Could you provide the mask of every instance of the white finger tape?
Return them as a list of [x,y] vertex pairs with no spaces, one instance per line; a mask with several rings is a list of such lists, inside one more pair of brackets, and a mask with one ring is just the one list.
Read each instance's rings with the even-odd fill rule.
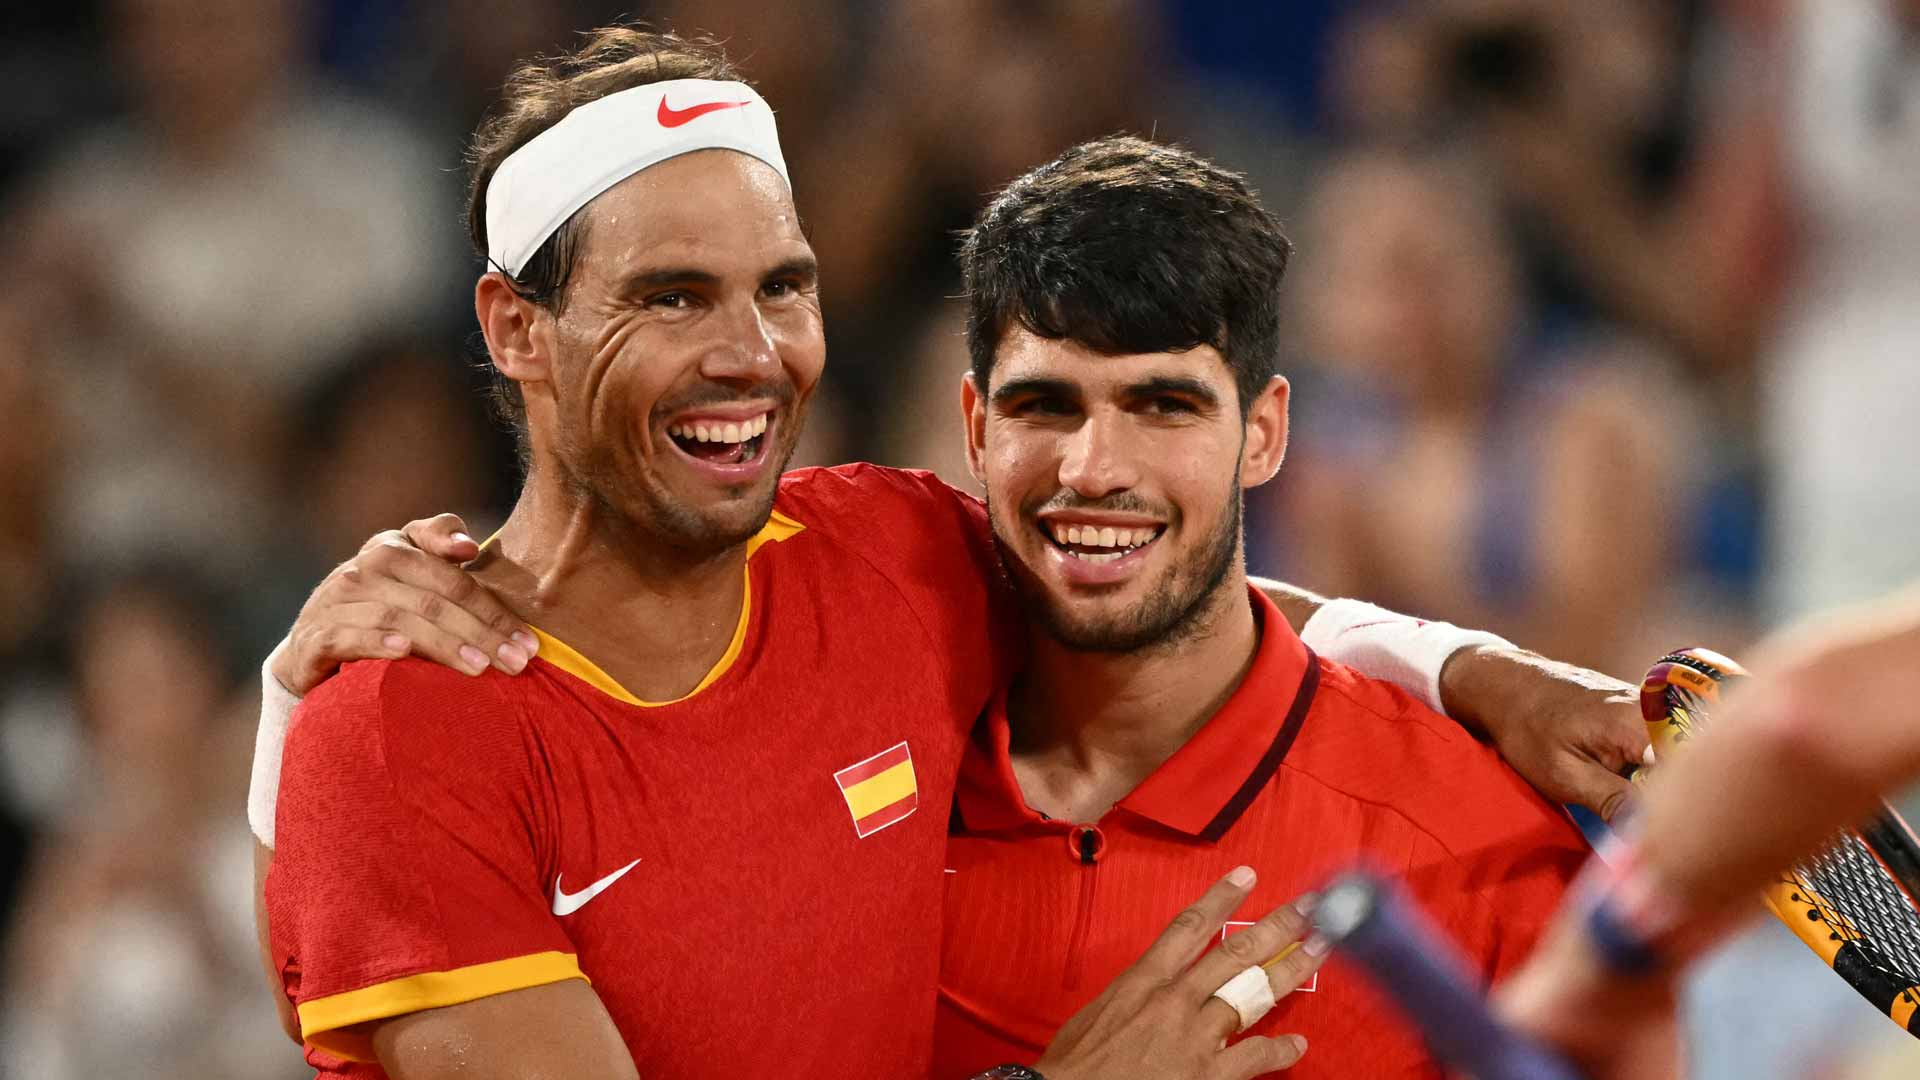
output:
[[1267,971],[1256,964],[1243,970],[1216,990],[1212,996],[1220,999],[1235,1010],[1240,1022],[1237,1031],[1244,1031],[1265,1016],[1277,1003]]

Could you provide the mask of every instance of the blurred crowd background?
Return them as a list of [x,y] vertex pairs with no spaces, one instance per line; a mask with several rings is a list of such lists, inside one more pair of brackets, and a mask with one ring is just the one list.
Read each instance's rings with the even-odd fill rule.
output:
[[[0,35],[0,929],[0,1075],[40,1079],[129,1075],[267,1078],[305,1074],[278,1030],[253,950],[244,800],[259,665],[315,581],[375,531],[448,509],[484,530],[508,508],[517,482],[509,443],[485,413],[460,209],[462,143],[512,64],[623,13],[722,38],[777,110],[799,204],[822,260],[831,364],[800,464],[864,459],[933,468],[963,486],[955,391],[964,363],[953,236],[994,188],[1079,139],[1123,129],[1185,144],[1251,176],[1297,240],[1284,371],[1295,381],[1293,454],[1250,509],[1252,568],[1314,588],[1498,630],[1523,644],[1631,678],[1666,648],[1698,641],[1736,650],[1772,621],[1920,578],[1920,3],[1913,0],[1286,0],[826,0],[794,5],[732,0],[624,6],[581,0],[97,0],[8,6]],[[1787,945],[1738,949],[1698,993],[1694,1054],[1700,1077],[1868,1075],[1900,1037]],[[1811,986],[1805,999],[1756,990],[1783,970]],[[1821,1073],[1804,1044],[1855,1045]]]

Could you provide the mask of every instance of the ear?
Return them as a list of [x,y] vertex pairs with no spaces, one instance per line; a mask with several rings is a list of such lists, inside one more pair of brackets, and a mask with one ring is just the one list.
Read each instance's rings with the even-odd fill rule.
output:
[[967,460],[970,473],[984,489],[986,482],[983,465],[984,453],[984,437],[986,422],[986,399],[984,388],[977,386],[972,372],[968,371],[961,379],[961,409],[967,447]]
[[551,330],[551,321],[539,318],[539,307],[520,296],[501,273],[493,271],[481,276],[476,285],[475,308],[492,363],[504,376],[521,383],[545,381],[550,378],[550,340],[543,340]]
[[1246,417],[1241,466],[1242,486],[1249,489],[1265,483],[1273,477],[1283,462],[1288,442],[1290,385],[1284,377],[1275,375],[1249,405]]

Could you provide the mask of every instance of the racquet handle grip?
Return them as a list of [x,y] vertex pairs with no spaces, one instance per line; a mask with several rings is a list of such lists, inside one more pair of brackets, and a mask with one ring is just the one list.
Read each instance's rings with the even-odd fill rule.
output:
[[1501,1024],[1489,1010],[1482,992],[1460,953],[1397,888],[1369,873],[1355,872],[1342,877],[1324,891],[1314,914],[1317,927],[1345,954],[1365,969],[1380,989],[1393,999],[1421,1031],[1431,1051],[1446,1065],[1467,1072],[1478,1080],[1581,1080],[1580,1073],[1556,1053]]

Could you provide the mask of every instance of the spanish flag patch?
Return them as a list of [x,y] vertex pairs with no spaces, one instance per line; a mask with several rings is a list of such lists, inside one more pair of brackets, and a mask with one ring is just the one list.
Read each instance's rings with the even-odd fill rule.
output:
[[904,740],[894,746],[835,773],[834,778],[842,793],[852,817],[857,836],[862,838],[904,819],[917,809],[918,799],[917,785],[908,743]]

